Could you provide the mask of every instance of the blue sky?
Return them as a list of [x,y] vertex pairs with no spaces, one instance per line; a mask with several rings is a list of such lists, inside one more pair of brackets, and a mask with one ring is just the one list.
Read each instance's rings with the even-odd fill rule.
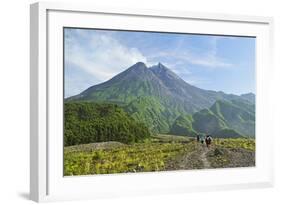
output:
[[245,37],[216,36],[206,35],[176,34],[144,32],[114,31],[87,29],[74,29],[66,28],[64,33],[65,45],[65,97],[67,97],[78,94],[93,85],[101,83],[111,78],[137,62],[141,61],[151,66],[160,62],[165,65],[187,82],[195,86],[205,89],[225,92],[235,94],[241,94],[251,92],[255,93],[255,38]]

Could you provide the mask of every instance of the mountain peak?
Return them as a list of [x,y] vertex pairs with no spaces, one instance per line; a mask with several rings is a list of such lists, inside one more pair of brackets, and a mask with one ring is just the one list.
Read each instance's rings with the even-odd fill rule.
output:
[[140,62],[135,63],[134,65],[139,66],[145,66],[146,67],[145,63],[140,61]]
[[123,72],[124,73],[128,73],[126,74],[131,73],[131,74],[135,73],[133,74],[138,75],[142,73],[147,73],[148,71],[148,67],[144,64],[146,63],[140,62],[138,62],[136,63]]
[[181,78],[178,76],[171,70],[161,63],[159,62],[158,64],[151,67],[150,68],[150,69],[154,74],[162,79],[166,79],[164,80],[171,79],[175,79],[177,80]]
[[141,62],[138,62],[136,63],[129,68],[129,69],[132,68],[145,69],[143,68],[147,69],[147,67],[145,63]]
[[156,64],[150,67],[150,68],[154,69],[157,68],[161,69],[165,69],[169,70],[167,67],[160,62],[157,63],[159,64]]
[[157,73],[166,72],[164,71],[169,71],[169,69],[161,63],[159,61],[159,63],[150,67],[150,70],[154,72],[155,73],[156,72]]
[[167,68],[160,62],[158,62],[158,67],[165,68]]

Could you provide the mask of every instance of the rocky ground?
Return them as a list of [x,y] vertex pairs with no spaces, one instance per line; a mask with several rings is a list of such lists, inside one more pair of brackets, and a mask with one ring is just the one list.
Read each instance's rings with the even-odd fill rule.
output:
[[183,155],[179,156],[174,160],[168,161],[166,168],[168,170],[180,170],[203,169],[222,168],[241,167],[250,167],[255,166],[255,153],[254,151],[241,148],[230,148],[216,145],[212,145],[208,148],[205,144],[198,143],[194,143],[195,148],[193,152],[187,153]]

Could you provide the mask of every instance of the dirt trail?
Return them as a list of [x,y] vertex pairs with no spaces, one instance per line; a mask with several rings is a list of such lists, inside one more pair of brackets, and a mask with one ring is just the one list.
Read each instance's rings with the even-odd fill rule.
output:
[[167,163],[166,170],[181,170],[202,169],[206,169],[230,167],[248,167],[255,166],[255,153],[256,152],[240,148],[230,148],[219,146],[212,144],[209,148],[204,144],[192,142],[189,146],[193,146],[193,151],[185,153],[179,156]]
[[168,170],[173,170],[177,169],[179,170],[183,169],[187,170],[188,169],[206,169],[211,168],[211,165],[209,161],[208,160],[207,156],[208,152],[212,149],[207,148],[205,144],[194,143],[195,148],[194,151],[190,152],[178,157],[177,159],[170,162],[167,167]]
[[206,156],[207,152],[211,151],[208,149],[210,148],[205,147],[201,150],[203,150],[201,154],[201,161],[202,159],[204,169],[212,168],[211,167],[210,162],[208,160]]

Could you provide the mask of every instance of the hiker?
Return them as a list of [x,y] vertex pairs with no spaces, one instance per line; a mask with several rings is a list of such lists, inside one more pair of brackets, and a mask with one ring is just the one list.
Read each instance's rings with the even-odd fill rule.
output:
[[199,142],[200,138],[200,136],[201,135],[197,134],[197,142]]
[[205,142],[208,148],[211,144],[212,140],[212,139],[211,135],[207,135],[205,139]]
[[205,139],[204,138],[202,135],[200,138],[201,144],[204,144]]

